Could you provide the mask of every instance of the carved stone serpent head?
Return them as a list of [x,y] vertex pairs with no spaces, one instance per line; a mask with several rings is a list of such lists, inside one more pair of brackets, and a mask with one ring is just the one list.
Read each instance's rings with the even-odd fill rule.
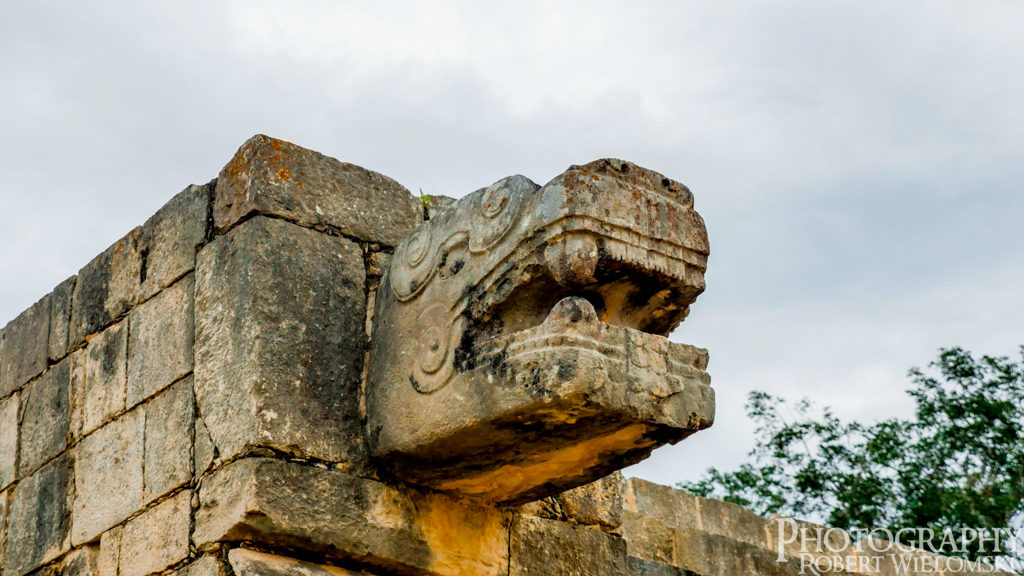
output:
[[367,395],[368,436],[374,457],[395,476],[410,483],[511,503],[531,500],[582,484],[645,458],[656,446],[676,442],[713,423],[714,395],[708,383],[706,350],[669,341],[666,337],[686,316],[690,306],[702,291],[709,248],[704,222],[694,210],[692,193],[682,184],[623,160],[606,159],[571,168],[542,187],[522,176],[511,176],[461,199],[420,227],[398,246],[376,294]]

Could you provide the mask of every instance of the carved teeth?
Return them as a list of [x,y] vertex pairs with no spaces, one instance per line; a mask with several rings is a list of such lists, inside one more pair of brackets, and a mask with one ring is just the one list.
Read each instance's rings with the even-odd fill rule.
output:
[[563,286],[585,284],[593,281],[598,262],[598,250],[596,240],[589,234],[575,234],[557,239],[546,246],[544,253],[545,261],[553,277]]

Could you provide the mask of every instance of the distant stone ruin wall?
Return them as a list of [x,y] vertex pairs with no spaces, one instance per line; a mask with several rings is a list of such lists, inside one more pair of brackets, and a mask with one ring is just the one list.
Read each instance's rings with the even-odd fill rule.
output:
[[[213,183],[186,188],[140,228],[136,228],[0,331],[0,564],[2,576],[291,575],[705,575],[800,574],[798,562],[779,563],[774,524],[738,507],[613,473],[594,482],[515,507],[408,486],[377,466],[367,445],[365,391],[376,290],[397,245],[424,221],[424,206],[404,188],[386,177],[262,135],[247,141]],[[933,571],[912,573],[958,574],[944,563]],[[447,201],[437,200],[431,208],[435,216]],[[800,550],[786,548],[783,555],[795,559]]]

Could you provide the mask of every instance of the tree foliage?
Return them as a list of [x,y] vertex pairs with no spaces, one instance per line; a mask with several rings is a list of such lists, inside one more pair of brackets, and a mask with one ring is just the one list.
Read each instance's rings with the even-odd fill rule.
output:
[[[750,453],[751,461],[728,473],[711,468],[702,480],[680,486],[697,494],[732,501],[763,514],[773,513],[814,520],[850,530],[930,528],[937,534],[930,546],[943,553],[977,559],[992,555],[968,540],[940,541],[945,529],[964,535],[963,529],[1011,529],[1024,519],[1024,346],[1019,363],[1006,357],[974,356],[961,348],[943,349],[927,372],[914,368],[908,373],[913,385],[908,392],[917,407],[911,419],[894,418],[869,424],[843,421],[827,408],[818,411],[807,399],[790,406],[785,400],[762,392],[752,392],[746,410],[757,423],[757,445]],[[1001,561],[1020,567],[1024,554],[1010,550]]]

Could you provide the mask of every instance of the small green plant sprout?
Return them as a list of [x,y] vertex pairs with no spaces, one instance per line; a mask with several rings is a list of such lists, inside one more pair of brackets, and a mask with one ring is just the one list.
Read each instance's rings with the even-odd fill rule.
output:
[[432,197],[424,193],[421,187],[419,191],[422,208],[423,216],[423,220],[429,220],[429,211],[432,201]]

